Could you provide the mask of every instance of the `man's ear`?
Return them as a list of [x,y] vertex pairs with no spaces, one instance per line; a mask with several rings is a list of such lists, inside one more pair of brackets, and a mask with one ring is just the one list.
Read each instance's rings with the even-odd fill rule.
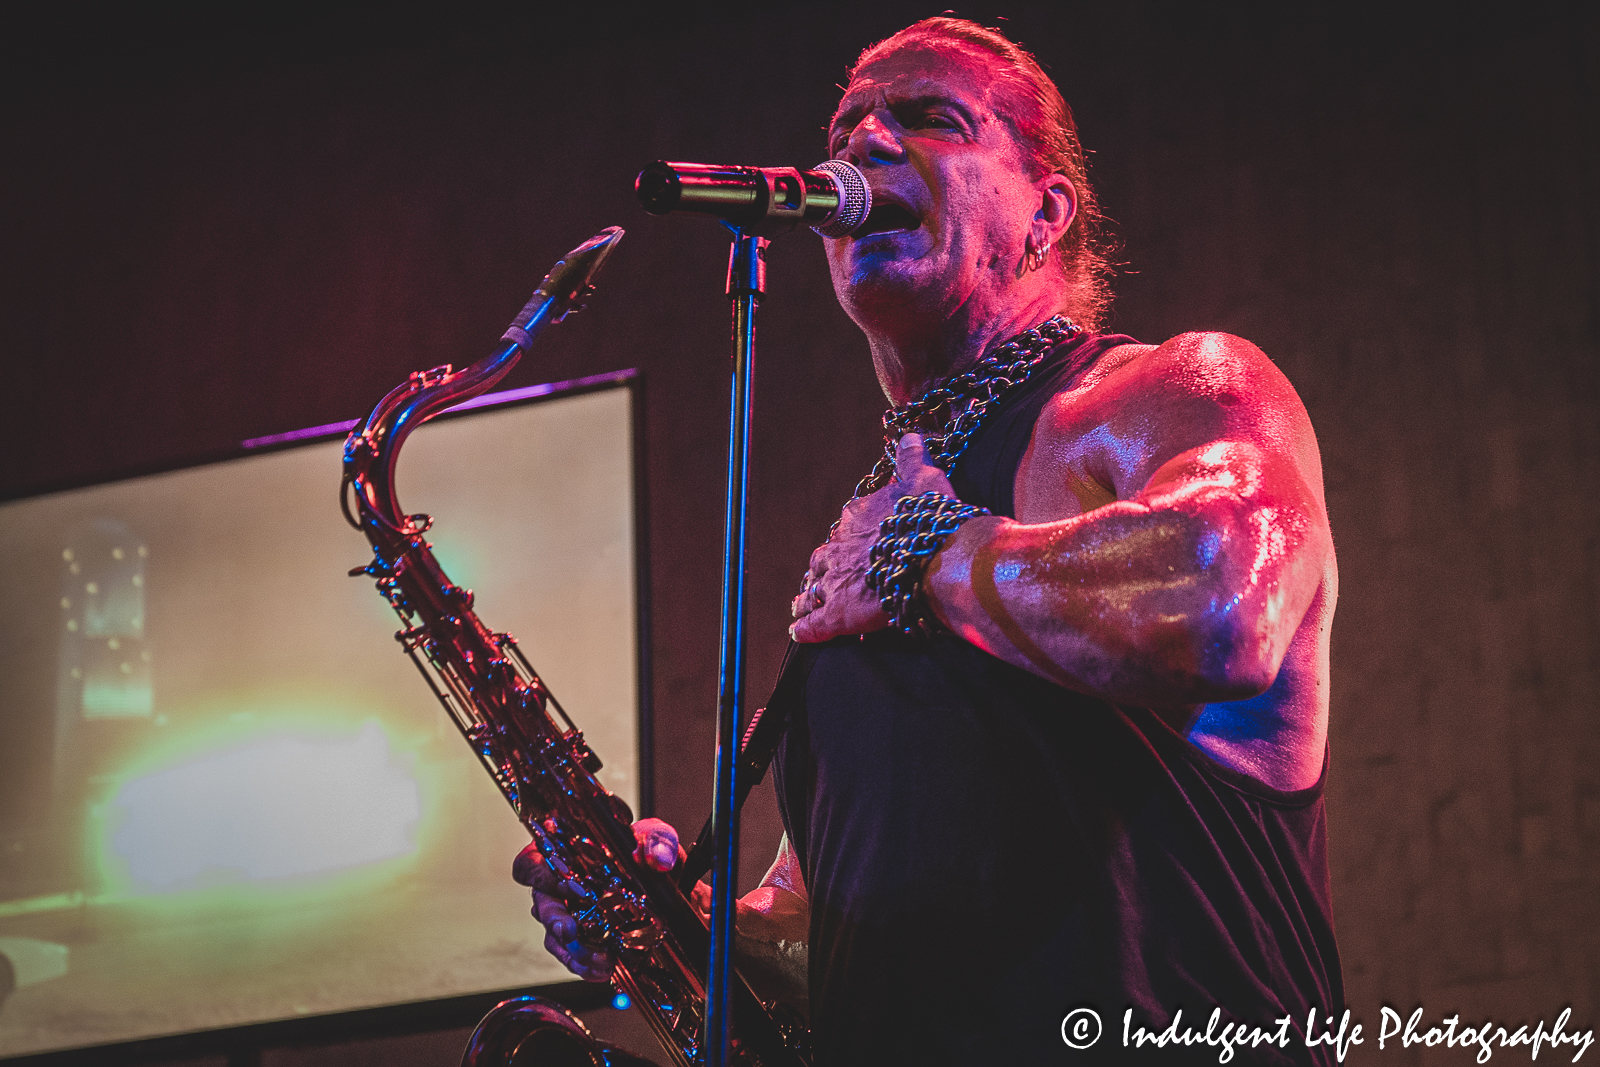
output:
[[1034,237],[1038,247],[1048,248],[1055,245],[1066,233],[1076,216],[1078,208],[1078,196],[1075,186],[1067,176],[1057,171],[1040,178],[1038,186],[1040,197],[1040,205],[1034,220]]

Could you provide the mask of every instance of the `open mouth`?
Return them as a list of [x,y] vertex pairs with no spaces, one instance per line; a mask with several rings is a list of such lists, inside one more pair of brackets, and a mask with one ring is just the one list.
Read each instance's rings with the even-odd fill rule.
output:
[[865,221],[851,236],[857,238],[879,233],[914,230],[920,227],[920,219],[908,208],[898,203],[884,202],[874,206]]

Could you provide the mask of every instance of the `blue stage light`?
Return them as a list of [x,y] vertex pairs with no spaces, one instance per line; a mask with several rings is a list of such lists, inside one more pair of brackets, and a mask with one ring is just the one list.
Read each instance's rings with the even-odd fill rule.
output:
[[612,1006],[618,1010],[625,1010],[631,1006],[631,998],[624,992],[618,991],[612,999]]

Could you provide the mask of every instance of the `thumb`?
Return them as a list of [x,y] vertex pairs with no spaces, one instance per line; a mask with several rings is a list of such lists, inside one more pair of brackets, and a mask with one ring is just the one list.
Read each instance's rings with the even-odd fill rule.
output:
[[933,490],[954,497],[954,491],[944,471],[932,462],[922,435],[915,433],[907,433],[896,444],[896,478],[901,484],[901,491],[908,495],[917,495]]
[[895,462],[897,475],[903,480],[909,480],[918,467],[932,466],[931,460],[928,454],[923,436],[915,432],[908,432],[897,441]]

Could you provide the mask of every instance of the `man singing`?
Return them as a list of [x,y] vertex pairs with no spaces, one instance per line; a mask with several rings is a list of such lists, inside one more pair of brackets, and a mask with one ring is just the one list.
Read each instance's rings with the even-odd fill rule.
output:
[[[929,18],[863,53],[829,128],[829,153],[862,169],[874,210],[856,233],[826,242],[836,296],[867,337],[880,384],[893,409],[890,451],[811,559],[791,633],[798,644],[775,694],[790,720],[773,772],[787,835],[764,885],[739,903],[738,936],[751,978],[803,972],[791,999],[808,1000],[816,1064],[1029,1063],[1218,1060],[1218,1047],[1124,1048],[1125,1012],[1134,1028],[1204,1032],[1211,1012],[1283,1038],[1236,1051],[1235,1063],[1331,1062],[1328,1046],[1306,1047],[1304,1027],[1343,1010],[1325,851],[1329,631],[1338,587],[1316,438],[1294,389],[1257,347],[1227,334],[1186,334],[1155,347],[1095,330],[1107,301],[1095,206],[1070,111],[1033,58],[997,32],[954,18]],[[568,954],[573,924],[532,852],[518,859],[555,953],[585,978],[610,973],[604,954]],[[665,868],[678,853],[670,827],[650,819],[638,826],[642,857]],[[1079,1052],[1063,1036],[1064,1017],[1090,1008],[1104,1026],[1097,1043]]]

